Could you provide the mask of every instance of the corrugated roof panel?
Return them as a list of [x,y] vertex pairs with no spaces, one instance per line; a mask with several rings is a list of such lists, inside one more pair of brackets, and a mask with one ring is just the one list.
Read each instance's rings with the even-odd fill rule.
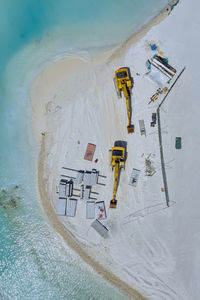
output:
[[76,215],[77,199],[68,199],[67,202],[67,208],[66,215],[72,217],[74,217]]
[[92,172],[91,175],[91,185],[93,185],[97,184],[98,178],[98,172]]
[[73,182],[71,181],[67,183],[66,186],[66,195],[67,197],[71,197],[73,192]]
[[90,196],[91,188],[90,186],[86,186],[85,190],[84,191],[84,195],[83,199],[86,200],[88,200]]
[[93,201],[88,201],[86,204],[86,218],[89,219],[94,219],[95,217],[95,202]]
[[65,184],[61,184],[60,182],[59,187],[59,198],[66,198],[66,185]]
[[57,215],[63,216],[66,215],[66,199],[58,199],[57,211]]
[[84,185],[91,185],[91,172],[87,171],[86,171],[84,175],[83,182]]
[[104,237],[108,231],[108,230],[102,223],[97,220],[96,220],[90,225],[103,237]]

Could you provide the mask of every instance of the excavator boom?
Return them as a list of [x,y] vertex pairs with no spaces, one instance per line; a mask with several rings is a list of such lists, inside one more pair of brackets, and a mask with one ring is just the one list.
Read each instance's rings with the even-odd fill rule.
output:
[[131,124],[131,99],[130,92],[127,88],[126,84],[124,84],[122,88],[123,93],[126,100],[127,113],[128,117],[128,125],[127,127],[128,133],[133,133],[134,131],[134,125]]
[[129,134],[130,133],[134,132],[134,125],[131,124],[131,92],[133,85],[133,80],[130,74],[130,72],[129,68],[121,68],[116,71],[115,72],[115,81],[118,94],[119,95],[121,96],[121,93],[122,91],[126,100],[127,113],[128,117],[128,124],[127,128]]
[[126,142],[122,141],[116,141],[114,146],[111,150],[111,165],[114,170],[114,181],[113,196],[111,201],[110,202],[110,208],[116,208],[117,202],[116,197],[119,180],[120,174],[120,170],[125,167],[126,153]]

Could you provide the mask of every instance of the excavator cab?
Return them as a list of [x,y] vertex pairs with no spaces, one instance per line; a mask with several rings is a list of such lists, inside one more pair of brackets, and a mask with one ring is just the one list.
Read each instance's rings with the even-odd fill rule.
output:
[[114,170],[114,182],[113,197],[111,201],[110,202],[110,208],[116,208],[117,204],[116,196],[119,180],[121,168],[125,168],[126,155],[126,151],[127,143],[123,141],[116,141],[114,145],[111,150],[111,162],[112,170]]
[[128,67],[124,67],[115,71],[115,76],[114,80],[117,93],[118,97],[121,98],[122,96],[122,91],[126,100],[127,111],[128,119],[128,125],[127,127],[128,133],[133,133],[134,131],[134,125],[131,124],[131,110],[132,112],[131,105],[131,97],[133,85],[133,78],[131,77],[130,70]]
[[130,70],[128,67],[124,67],[122,68],[121,68],[115,71],[115,77],[117,88],[118,90],[122,90],[122,85],[125,83],[130,91],[130,93],[133,87],[133,78],[131,77]]

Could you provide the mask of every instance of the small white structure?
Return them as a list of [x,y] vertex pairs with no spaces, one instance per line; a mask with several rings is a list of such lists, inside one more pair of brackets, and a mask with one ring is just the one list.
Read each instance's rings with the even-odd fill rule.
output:
[[66,215],[72,217],[74,217],[76,214],[77,203],[77,199],[68,199],[67,202],[67,206]]
[[87,201],[86,206],[86,218],[89,219],[94,219],[95,217],[95,202],[93,201]]
[[78,171],[77,172],[76,178],[74,182],[76,184],[81,184],[84,176],[84,171],[82,170],[80,170]]
[[107,235],[108,230],[99,220],[95,220],[91,225],[91,227],[92,227],[103,237],[105,237],[106,233]]
[[92,170],[91,177],[91,185],[93,185],[97,184],[99,172],[96,170]]
[[91,185],[89,186],[97,184],[99,172],[95,170],[91,170],[93,171],[85,171],[85,172],[83,180],[83,184],[86,185]]
[[67,199],[66,198],[66,184],[64,184],[60,182],[59,185],[59,198]]
[[144,120],[139,120],[139,124],[140,130],[141,135],[145,135],[146,137],[146,133]]
[[86,187],[86,185],[91,185],[91,176],[92,172],[90,171],[85,171],[84,177],[83,179],[83,183]]
[[104,201],[98,201],[100,202],[96,202],[95,204],[96,218],[99,219],[106,219],[106,213]]
[[73,193],[73,181],[71,180],[67,182],[66,183],[66,197],[71,197]]
[[136,169],[133,168],[132,171],[129,182],[129,185],[131,185],[135,187],[137,186],[137,182],[140,174],[140,170]]
[[91,186],[86,186],[84,192],[83,200],[88,200],[90,196],[91,190]]
[[59,197],[58,201],[57,210],[57,215],[63,216],[66,215],[66,199],[60,199]]

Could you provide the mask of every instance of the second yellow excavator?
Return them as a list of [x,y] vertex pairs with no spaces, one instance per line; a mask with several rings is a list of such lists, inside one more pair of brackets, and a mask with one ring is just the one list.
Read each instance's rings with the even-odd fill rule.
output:
[[131,77],[130,70],[128,67],[124,67],[115,71],[115,76],[114,80],[117,93],[120,98],[122,97],[122,91],[126,100],[127,111],[128,119],[128,125],[127,127],[128,133],[133,133],[134,131],[134,125],[131,124],[131,115],[132,111],[131,104],[131,96],[133,85],[133,78]]
[[117,141],[114,143],[114,147],[112,147],[111,152],[111,165],[113,170],[114,168],[114,182],[113,197],[111,201],[110,202],[110,208],[116,208],[117,204],[116,196],[117,192],[118,185],[119,181],[121,168],[125,168],[125,163],[127,155],[126,153],[127,143],[123,141]]

